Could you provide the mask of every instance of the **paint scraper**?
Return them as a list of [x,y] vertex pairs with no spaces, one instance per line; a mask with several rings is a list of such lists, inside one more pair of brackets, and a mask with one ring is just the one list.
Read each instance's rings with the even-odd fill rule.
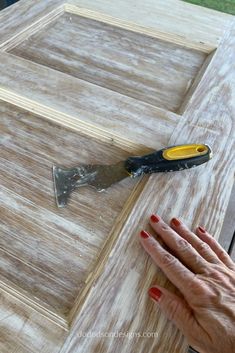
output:
[[103,165],[83,164],[69,169],[61,166],[53,166],[53,174],[56,202],[58,207],[66,207],[71,191],[83,186],[89,186],[93,187],[98,191],[102,191],[125,178],[130,177],[135,178],[145,174],[161,172],[169,172],[178,171],[198,166],[208,161],[212,156],[212,152],[209,146],[205,144],[185,144],[181,145],[168,147],[143,156],[130,157],[113,165]]

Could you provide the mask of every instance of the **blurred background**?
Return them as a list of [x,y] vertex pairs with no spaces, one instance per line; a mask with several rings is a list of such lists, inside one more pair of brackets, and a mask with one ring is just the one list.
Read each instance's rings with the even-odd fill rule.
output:
[[18,1],[19,0],[0,0],[0,10],[4,8],[5,7],[9,6],[14,3]]

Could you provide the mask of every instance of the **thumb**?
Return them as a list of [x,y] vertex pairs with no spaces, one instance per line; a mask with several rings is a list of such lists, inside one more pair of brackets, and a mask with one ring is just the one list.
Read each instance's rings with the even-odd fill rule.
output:
[[175,324],[182,332],[187,338],[190,332],[194,325],[194,318],[192,313],[186,301],[175,294],[160,286],[153,286],[148,291],[149,295],[158,305],[167,318]]

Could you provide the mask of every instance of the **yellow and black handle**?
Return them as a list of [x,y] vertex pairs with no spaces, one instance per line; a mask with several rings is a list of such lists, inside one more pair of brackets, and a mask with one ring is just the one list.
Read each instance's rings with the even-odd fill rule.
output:
[[190,168],[195,167],[204,163],[208,161],[212,156],[212,152],[209,146],[204,144],[184,144],[186,145],[181,145],[169,147],[144,156],[134,157],[129,157],[125,162],[125,168],[132,177],[136,177],[142,174],[147,174],[159,172],[166,172],[177,171]]

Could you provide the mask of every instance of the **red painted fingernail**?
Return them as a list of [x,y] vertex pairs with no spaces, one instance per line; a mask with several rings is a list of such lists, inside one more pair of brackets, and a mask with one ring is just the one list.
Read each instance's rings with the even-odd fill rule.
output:
[[181,223],[177,218],[173,218],[172,221],[173,225],[176,226],[180,226],[181,224]]
[[159,300],[162,294],[162,293],[159,289],[155,287],[151,287],[148,292],[150,297],[157,301]]
[[146,231],[142,230],[140,234],[142,238],[146,238],[145,239],[150,237],[150,236]]
[[199,226],[198,229],[201,231],[199,232],[206,233],[206,231],[203,227]]
[[160,217],[154,214],[152,214],[150,218],[153,223],[158,223],[160,221]]

